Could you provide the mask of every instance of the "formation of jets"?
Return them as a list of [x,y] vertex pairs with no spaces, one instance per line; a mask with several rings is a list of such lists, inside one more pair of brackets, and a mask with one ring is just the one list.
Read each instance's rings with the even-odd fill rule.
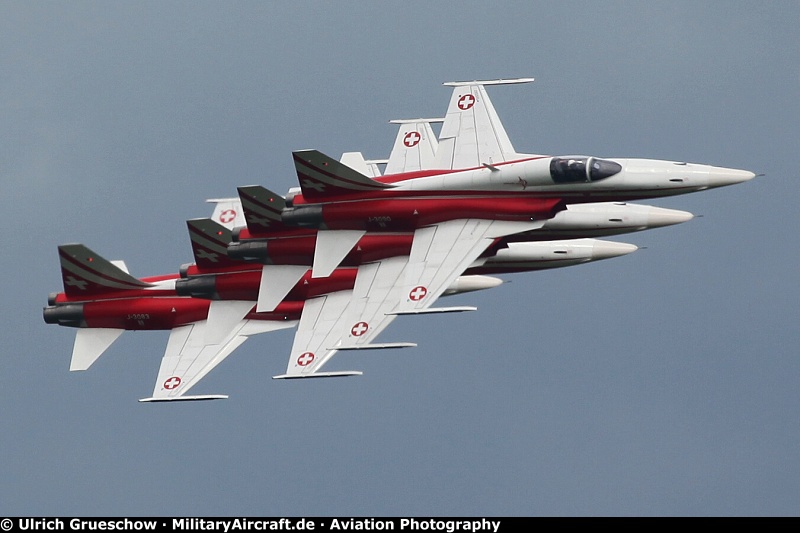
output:
[[[78,328],[69,370],[87,370],[125,330],[171,330],[152,396],[139,401],[209,400],[228,396],[186,394],[209,372],[252,335],[297,327],[285,372],[273,377],[279,379],[360,375],[359,371],[325,371],[326,363],[339,351],[413,347],[412,342],[377,342],[377,337],[399,316],[476,310],[467,306],[433,307],[440,297],[495,287],[503,282],[494,275],[559,267],[626,255],[638,247],[597,238],[687,222],[692,213],[628,202],[687,193],[744,182],[754,177],[753,172],[692,163],[656,160],[525,154],[515,151],[488,95],[485,86],[531,82],[531,78],[445,83],[454,89],[444,118],[391,121],[400,127],[388,160],[367,160],[358,152],[345,153],[339,162],[314,149],[293,152],[299,186],[282,196],[258,185],[238,187],[238,198],[215,199],[213,218],[187,221],[194,259],[177,273],[140,279],[130,275],[123,262],[107,260],[80,243],[58,246],[64,292],[51,294],[44,312],[44,322]],[[442,122],[438,138],[431,123]]]

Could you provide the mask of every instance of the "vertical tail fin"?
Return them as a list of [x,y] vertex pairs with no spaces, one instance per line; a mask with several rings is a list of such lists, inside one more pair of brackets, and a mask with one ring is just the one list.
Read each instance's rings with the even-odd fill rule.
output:
[[469,168],[506,161],[516,157],[516,153],[484,87],[490,85],[514,84],[532,82],[533,78],[519,78],[484,81],[450,82],[443,84],[454,88],[444,123],[440,132],[436,168],[448,169]]
[[261,186],[255,185],[251,186],[237,187],[248,230],[252,234],[258,234],[271,233],[285,229],[281,216],[282,212],[286,206],[286,202],[282,196]]
[[395,174],[435,168],[438,142],[430,124],[434,122],[443,122],[442,117],[432,119],[394,120],[389,122],[400,125],[397,136],[385,169],[385,174]]
[[233,238],[230,230],[210,219],[194,219],[186,221],[191,241],[195,262],[200,269],[212,269],[234,265],[241,262],[229,259],[227,255],[227,247]]
[[378,182],[340,162],[335,160],[316,150],[293,151],[294,162],[303,196],[309,200],[322,200],[331,196],[381,190],[395,186]]
[[150,287],[151,285],[132,276],[120,268],[81,244],[67,244],[58,247],[64,290],[69,297],[89,297],[108,292],[123,290],[135,290]]

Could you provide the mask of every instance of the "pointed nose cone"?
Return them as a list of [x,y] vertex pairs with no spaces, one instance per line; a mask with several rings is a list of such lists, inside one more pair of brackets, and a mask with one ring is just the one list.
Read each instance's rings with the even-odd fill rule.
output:
[[632,244],[626,243],[608,241],[600,240],[596,240],[593,245],[591,259],[596,260],[605,259],[617,257],[631,253],[638,250],[638,246]]
[[648,214],[647,224],[648,228],[655,228],[678,224],[691,220],[694,216],[692,213],[685,211],[656,207],[652,207]]
[[719,187],[737,184],[753,179],[756,175],[752,172],[744,170],[717,167],[709,167],[708,181],[709,187]]

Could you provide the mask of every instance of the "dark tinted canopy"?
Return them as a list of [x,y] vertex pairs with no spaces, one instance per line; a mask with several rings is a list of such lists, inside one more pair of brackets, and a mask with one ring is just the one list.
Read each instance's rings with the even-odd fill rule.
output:
[[556,157],[551,160],[550,169],[551,176],[554,181],[558,183],[567,183],[597,181],[604,179],[620,172],[623,168],[617,163],[612,161],[591,157],[575,156],[573,157]]

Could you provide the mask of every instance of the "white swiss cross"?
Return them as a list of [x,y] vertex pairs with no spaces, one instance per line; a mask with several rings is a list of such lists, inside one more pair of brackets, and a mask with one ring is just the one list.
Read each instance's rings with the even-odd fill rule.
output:
[[416,286],[409,294],[409,298],[413,301],[418,301],[425,297],[427,293],[426,287],[422,286]]
[[361,336],[366,333],[369,327],[367,323],[362,321],[357,323],[352,327],[351,332],[353,336]]
[[172,390],[178,387],[181,383],[181,378],[177,376],[173,376],[168,379],[164,382],[164,388],[168,390]]
[[458,107],[462,110],[468,110],[473,106],[475,102],[475,98],[470,94],[465,94],[459,99],[458,103]]
[[233,221],[236,217],[236,211],[232,209],[230,209],[223,211],[220,215],[219,220],[224,223],[229,223]]
[[413,147],[417,145],[421,139],[421,137],[419,133],[415,131],[411,131],[406,134],[404,138],[403,142],[406,147]]
[[306,366],[310,364],[314,360],[315,356],[312,352],[305,352],[299,356],[297,360],[297,364],[301,366]]

